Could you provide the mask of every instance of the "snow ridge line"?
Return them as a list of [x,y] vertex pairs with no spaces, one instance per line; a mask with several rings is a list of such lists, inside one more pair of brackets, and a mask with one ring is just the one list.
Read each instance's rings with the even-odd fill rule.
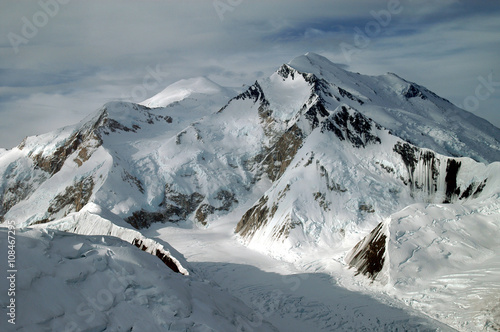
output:
[[37,228],[42,228],[53,229],[83,235],[92,235],[113,236],[123,240],[154,256],[156,256],[173,271],[187,276],[190,274],[180,261],[173,256],[168,249],[161,244],[151,239],[144,236],[139,232],[134,230],[119,226],[109,220],[89,211],[80,211],[82,212],[73,213],[64,218],[42,225],[35,225],[30,227]]

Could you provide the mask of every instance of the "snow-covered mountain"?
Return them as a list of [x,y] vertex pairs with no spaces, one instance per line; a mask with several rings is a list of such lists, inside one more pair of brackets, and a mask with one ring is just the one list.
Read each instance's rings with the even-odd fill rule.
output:
[[[204,77],[179,81],[141,104],[118,102],[108,103],[78,124],[43,135],[26,138],[17,148],[0,152],[0,217],[2,221],[12,220],[20,227],[33,226],[93,235],[113,235],[155,254],[157,250],[183,268],[187,266],[163,238],[153,235],[143,235],[151,225],[169,227],[173,224],[192,229],[216,227],[221,218],[232,218],[231,229],[242,243],[253,249],[295,264],[323,269],[333,260],[354,268],[368,279],[399,290],[391,295],[406,300],[402,294],[408,291],[416,292],[448,275],[473,269],[479,261],[488,269],[498,249],[500,178],[500,130],[484,120],[459,108],[425,88],[394,75],[367,76],[347,71],[318,54],[307,53],[283,65],[269,77],[257,81],[242,92],[220,86]],[[486,326],[498,327],[499,308],[489,304],[472,319],[464,313],[462,321],[447,323],[459,328]],[[420,298],[417,308],[431,315],[433,310]],[[491,282],[485,292],[500,289],[500,285]],[[489,228],[486,241],[481,233],[486,224]],[[457,309],[470,313],[476,311],[463,309],[473,304],[465,304]],[[443,299],[445,291],[437,291],[437,298]],[[493,276],[500,276],[500,271],[491,268]],[[451,228],[448,220],[459,223]],[[415,277],[430,269],[434,272]]]

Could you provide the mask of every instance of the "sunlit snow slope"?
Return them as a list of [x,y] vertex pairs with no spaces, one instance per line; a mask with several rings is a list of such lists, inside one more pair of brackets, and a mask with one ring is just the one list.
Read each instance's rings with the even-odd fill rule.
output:
[[[156,258],[114,237],[104,236],[83,236],[51,230],[38,229],[21,231],[16,234],[17,246],[16,314],[15,325],[8,323],[4,316],[0,321],[0,331],[192,331],[248,331],[240,322],[252,319],[253,312],[249,307],[214,284],[194,276],[187,277],[173,272]],[[2,259],[0,265],[2,278],[0,284],[2,290],[7,289],[7,261]],[[7,228],[0,228],[0,246],[7,247]],[[264,320],[259,327],[259,331],[277,331]],[[6,292],[1,291],[0,305],[5,308],[9,302]]]

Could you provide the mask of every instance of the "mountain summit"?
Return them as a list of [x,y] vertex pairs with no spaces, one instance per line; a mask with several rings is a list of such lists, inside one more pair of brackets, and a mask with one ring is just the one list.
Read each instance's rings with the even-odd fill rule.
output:
[[205,77],[196,77],[194,78],[181,80],[170,85],[162,91],[154,96],[140,103],[142,105],[153,108],[156,107],[164,107],[175,102],[178,102],[190,97],[193,98],[200,95],[220,95],[227,98],[234,93],[227,88],[225,88]]
[[[480,261],[487,270],[500,247],[499,202],[500,190],[500,130],[486,121],[457,107],[424,87],[392,74],[368,76],[350,72],[317,54],[307,53],[281,66],[271,76],[257,81],[241,93],[222,87],[206,78],[183,80],[171,85],[157,95],[139,104],[120,102],[109,103],[80,123],[43,135],[27,138],[15,149],[0,152],[0,218],[22,227],[33,226],[94,235],[115,235],[138,246],[159,248],[162,257],[171,257],[178,269],[187,272],[165,243],[140,235],[153,225],[157,228],[179,225],[194,229],[215,227],[221,218],[232,218],[231,231],[247,246],[283,260],[324,270],[333,260],[353,269],[366,278],[402,291],[398,295],[416,292],[449,274],[473,270]],[[417,280],[412,276],[424,268],[425,261],[444,268]],[[476,221],[488,229],[488,237],[477,231]],[[479,297],[490,291],[469,285]],[[424,300],[437,299],[443,299],[444,293],[437,292]],[[478,318],[478,324],[486,324],[482,316]]]

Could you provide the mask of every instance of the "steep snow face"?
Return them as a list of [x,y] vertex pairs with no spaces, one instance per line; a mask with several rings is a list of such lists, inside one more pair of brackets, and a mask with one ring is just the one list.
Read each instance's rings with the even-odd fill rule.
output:
[[295,76],[293,72],[286,73],[282,70],[275,73],[268,78],[258,81],[264,93],[266,99],[269,103],[268,107],[273,111],[272,116],[274,118],[281,121],[291,121],[298,111],[307,101],[311,94],[311,87],[309,82],[307,82],[305,78],[300,75]]
[[[44,229],[17,230],[17,256],[16,303],[17,307],[15,328],[27,331],[70,331],[74,330],[97,331],[229,331],[241,329],[241,321],[251,321],[253,312],[249,307],[217,286],[194,276],[186,277],[175,273],[154,257],[141,251],[129,244],[111,236],[84,236]],[[7,230],[0,227],[0,246],[7,247]],[[276,331],[268,322],[262,320],[259,331]],[[1,319],[0,324],[1,331],[11,330],[14,325],[7,324],[7,319]],[[2,292],[0,303],[5,308],[8,303],[7,292]],[[2,274],[1,289],[8,289],[7,278]],[[0,269],[7,272],[6,260],[1,260]]]

